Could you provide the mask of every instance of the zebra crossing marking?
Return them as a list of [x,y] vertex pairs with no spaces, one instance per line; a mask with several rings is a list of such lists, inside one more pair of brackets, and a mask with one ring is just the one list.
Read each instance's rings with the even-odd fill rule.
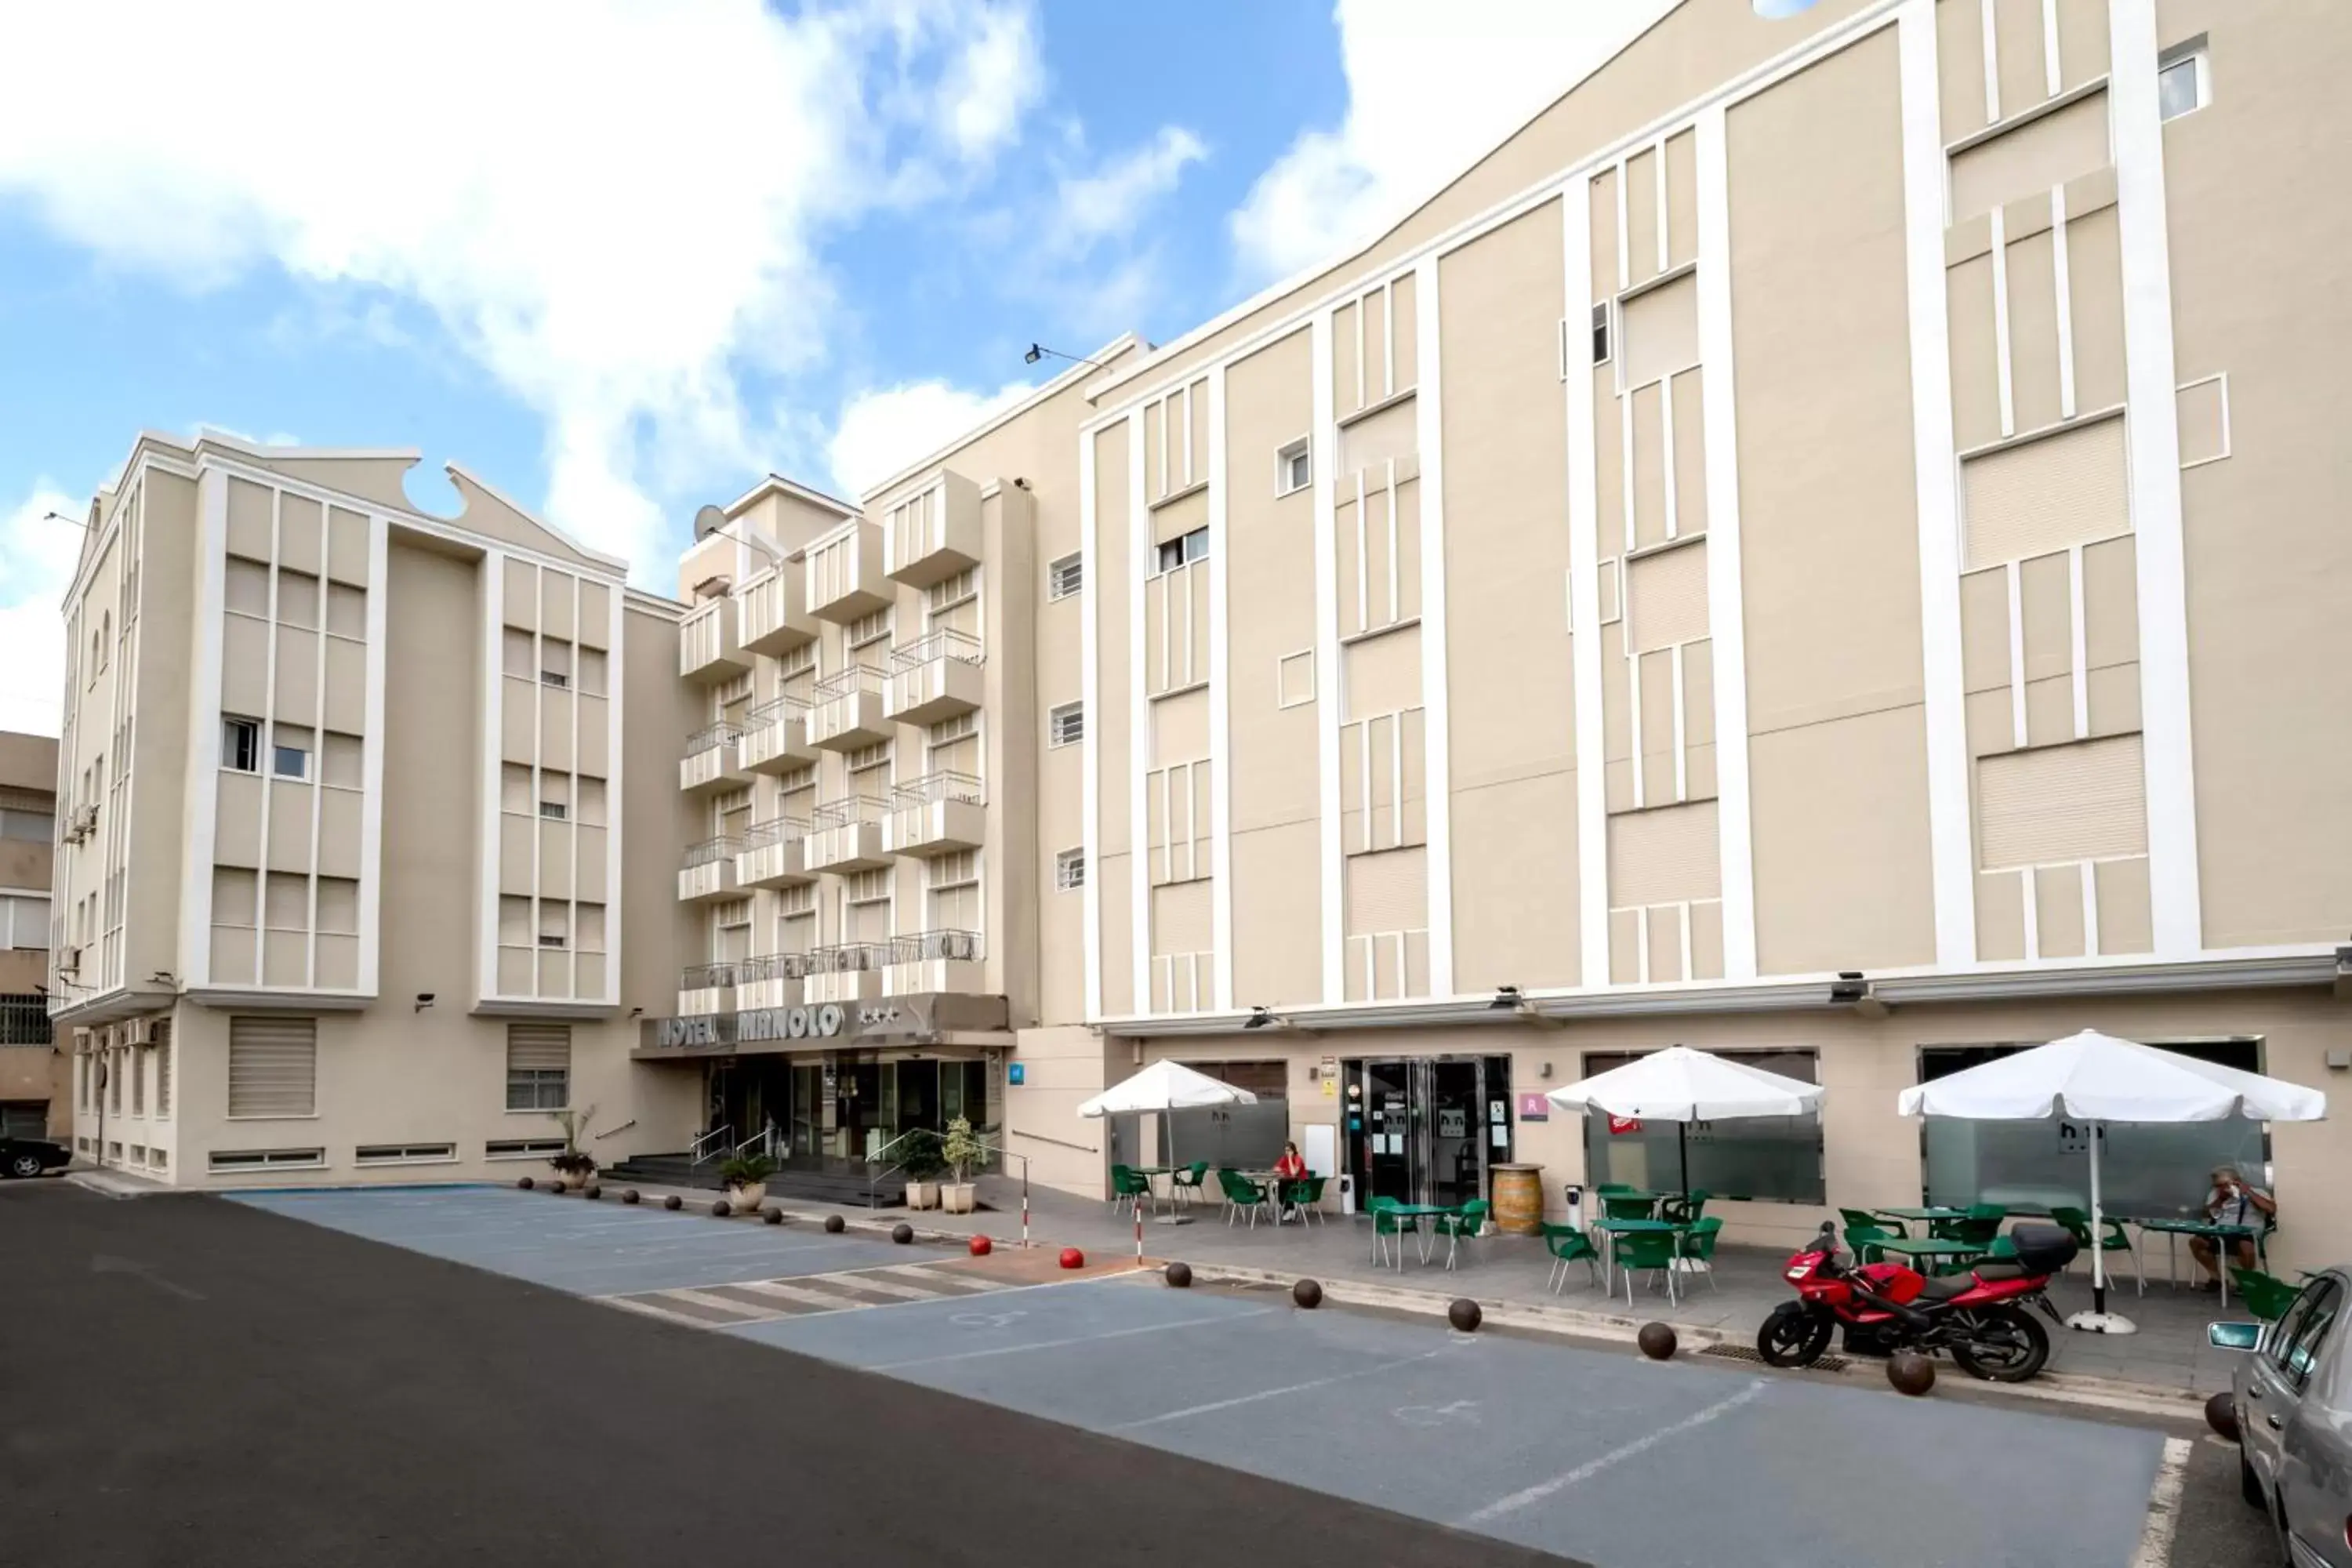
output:
[[630,1310],[698,1327],[714,1328],[917,1302],[965,1300],[1013,1288],[1009,1282],[982,1279],[943,1262],[882,1266],[868,1269],[625,1293],[598,1299]]

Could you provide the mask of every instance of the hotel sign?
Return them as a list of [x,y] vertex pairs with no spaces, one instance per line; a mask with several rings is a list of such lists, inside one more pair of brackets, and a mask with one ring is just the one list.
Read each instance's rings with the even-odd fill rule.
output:
[[833,1037],[841,1035],[845,1018],[842,1006],[830,1003],[817,1005],[748,1010],[730,1015],[704,1015],[659,1018],[654,1022],[654,1045],[666,1048],[708,1047],[747,1042]]

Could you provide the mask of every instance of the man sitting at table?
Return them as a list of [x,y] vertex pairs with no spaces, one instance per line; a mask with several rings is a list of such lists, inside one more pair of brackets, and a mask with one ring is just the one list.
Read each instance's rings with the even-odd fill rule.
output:
[[[2258,1231],[2276,1215],[2274,1198],[2246,1183],[2234,1166],[2221,1165],[2211,1173],[2211,1187],[2203,1211],[2210,1224],[2242,1226]],[[2189,1239],[2190,1252],[2210,1278],[2197,1286],[2200,1290],[2218,1289],[2221,1279],[2217,1239],[2197,1235]],[[2256,1266],[2257,1247],[2252,1235],[2228,1236],[2232,1264],[2251,1269]]]

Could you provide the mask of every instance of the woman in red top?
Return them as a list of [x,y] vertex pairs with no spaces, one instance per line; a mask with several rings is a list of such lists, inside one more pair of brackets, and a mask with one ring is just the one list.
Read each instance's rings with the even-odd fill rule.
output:
[[1277,1223],[1286,1222],[1296,1207],[1289,1184],[1307,1175],[1308,1170],[1295,1143],[1286,1142],[1282,1155],[1274,1167],[1277,1203]]

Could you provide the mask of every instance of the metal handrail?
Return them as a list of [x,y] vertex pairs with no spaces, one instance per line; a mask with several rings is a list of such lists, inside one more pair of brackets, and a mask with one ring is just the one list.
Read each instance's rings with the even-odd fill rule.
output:
[[739,965],[733,962],[719,962],[687,967],[681,971],[680,990],[708,989],[734,985]]
[[895,666],[902,670],[940,658],[952,658],[968,664],[978,665],[985,662],[984,647],[980,639],[967,633],[950,628],[940,628],[913,641],[892,648],[891,655]]
[[865,691],[879,693],[887,687],[887,671],[858,661],[814,682],[813,692],[819,700],[831,700]]
[[812,825],[806,820],[785,816],[751,823],[740,837],[739,853],[751,851],[806,837]]
[[751,725],[762,726],[806,710],[810,706],[808,700],[785,693],[748,710],[745,718]]
[[711,1130],[695,1140],[689,1146],[689,1170],[696,1168],[710,1156],[708,1147],[723,1139],[730,1138],[734,1130],[730,1122]]
[[591,1137],[599,1141],[633,1129],[638,1125],[637,1119],[633,1118],[614,1127],[594,1132]]
[[757,1148],[757,1152],[771,1158],[774,1158],[773,1141],[776,1129],[772,1125],[768,1125],[752,1137],[745,1140],[734,1146],[732,1155],[736,1157],[743,1156],[747,1150]]
[[881,969],[889,963],[890,944],[887,942],[837,943],[812,950],[808,957],[819,966],[814,973],[859,973]]
[[685,753],[689,756],[724,744],[739,742],[743,736],[740,727],[731,722],[719,722],[697,731],[688,736],[685,745]]
[[734,836],[721,836],[689,845],[682,855],[681,868],[691,868],[732,858],[743,847],[741,839]]
[[982,780],[973,774],[951,771],[939,771],[920,775],[893,787],[893,800],[898,806],[916,806],[941,801],[954,801],[978,805],[985,804]]
[[806,979],[810,974],[822,972],[814,962],[814,952],[768,954],[740,962],[734,966],[739,985],[764,981]]
[[892,939],[893,963],[903,963],[933,961],[977,962],[984,956],[982,933],[967,930],[942,929],[921,932],[902,934]]
[[888,803],[878,796],[850,795],[818,803],[811,811],[810,822],[813,829],[821,830],[855,825],[879,825],[889,810]]
[[1046,1142],[1056,1146],[1091,1154],[1100,1152],[1095,1146],[1087,1146],[1022,1130],[1006,1129],[1006,1136],[1019,1136],[1034,1141]]

